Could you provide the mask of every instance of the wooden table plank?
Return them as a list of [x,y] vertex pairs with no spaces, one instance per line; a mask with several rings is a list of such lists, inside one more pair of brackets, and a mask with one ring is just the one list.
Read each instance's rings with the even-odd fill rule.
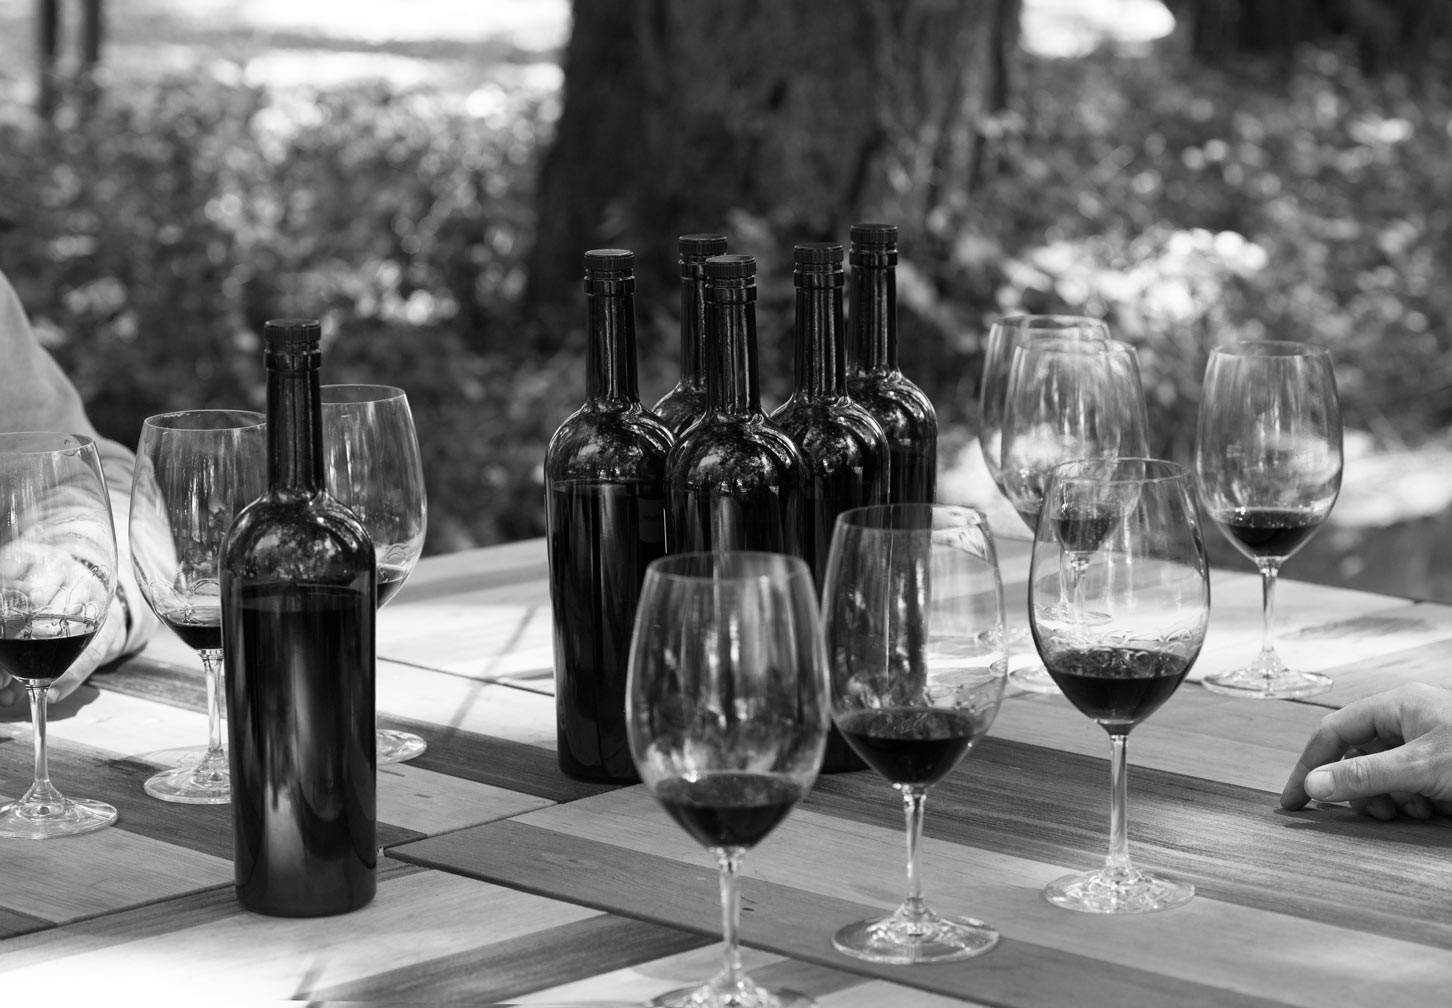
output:
[[[1191,802],[1174,802],[1178,833],[1167,836],[1151,801],[1148,824],[1134,816],[1137,862],[1194,881],[1202,892],[1186,909],[1146,917],[1105,918],[1062,911],[1043,902],[1038,888],[1066,870],[1092,867],[1103,859],[1103,814],[1086,823],[1073,809],[1046,815],[1045,810],[992,808],[1003,781],[988,779],[961,795],[930,799],[925,865],[930,894],[941,908],[984,916],[1006,935],[1047,952],[1063,952],[1159,973],[1193,984],[1234,986],[1290,1004],[1376,1003],[1390,975],[1408,1004],[1439,1004],[1452,969],[1452,919],[1441,884],[1446,856],[1428,857],[1424,846],[1402,846],[1371,822],[1342,813],[1328,831],[1296,828],[1317,815],[1264,813],[1261,829],[1246,830],[1239,811],[1190,816]],[[709,928],[714,886],[706,856],[666,819],[640,787],[486,827],[403,846],[396,856],[681,926]],[[901,897],[898,803],[884,785],[844,774],[824,780],[805,806],[747,858],[746,875],[796,890],[779,896],[811,907],[762,906],[756,891],[743,940],[799,958],[811,958],[800,937],[776,930],[775,914],[811,930],[823,946],[832,928],[873,906],[888,909]],[[1277,831],[1290,833],[1281,843],[1280,873],[1265,877],[1264,838]],[[1218,863],[1213,873],[1169,854],[1189,841]],[[1101,1003],[1094,983],[1104,971],[1096,966],[1079,983]],[[663,875],[659,857],[680,863],[686,876]],[[1059,996],[1054,989],[1036,989],[1025,1005]],[[566,835],[563,841],[518,832],[528,827]],[[1296,878],[1300,891],[1286,890],[1285,879]],[[1009,752],[1005,765],[1024,762]]]
[[[427,976],[426,964],[443,961],[503,942],[519,942],[599,915],[593,911],[440,872],[410,870],[384,874],[374,903],[345,917],[302,919],[267,918],[243,911],[227,889],[195,898],[181,905],[142,909],[0,944],[0,971],[9,997],[39,997],[52,990],[57,974],[96,978],[115,991],[156,992],[168,1003],[256,1003],[313,999],[315,991],[338,990],[381,973],[408,971],[414,976]],[[597,955],[602,969],[617,961],[613,950],[598,944],[576,953],[587,970],[589,955]],[[447,977],[420,999],[423,1004],[453,1000]]]
[[[846,923],[878,908],[761,880],[753,873],[742,892],[746,913],[741,942],[835,969],[887,980],[944,995],[963,995],[992,1004],[1049,1006],[1091,1003],[1153,1004],[1161,1006],[1277,1004],[1217,987],[1183,982],[1151,971],[1111,965],[1010,938],[980,959],[916,970],[859,962],[837,954],[830,946],[830,921]],[[504,879],[505,884],[591,906],[611,905],[621,912],[708,934],[718,934],[719,914],[714,876],[703,851],[695,850],[697,866],[518,822],[508,821],[423,841],[400,849],[399,855],[426,864],[442,864],[471,877]],[[832,867],[851,871],[850,863]]]
[[[1279,794],[1308,737],[1327,712],[1322,706],[1288,701],[1256,701],[1214,694],[1197,684],[1185,683],[1155,715],[1135,728],[1127,745],[1131,773],[1143,766]],[[1107,757],[1108,739],[1103,730],[1083,716],[1061,695],[1021,694],[1004,701],[992,727],[991,737],[1028,743],[1092,757]]]

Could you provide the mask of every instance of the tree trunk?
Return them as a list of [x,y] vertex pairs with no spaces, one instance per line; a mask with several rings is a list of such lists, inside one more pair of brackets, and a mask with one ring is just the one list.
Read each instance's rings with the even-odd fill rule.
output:
[[866,0],[845,4],[792,0],[574,0],[573,27],[564,60],[563,104],[554,142],[543,161],[537,193],[538,231],[530,259],[525,308],[536,315],[558,305],[576,306],[583,251],[593,247],[625,247],[637,252],[642,294],[659,304],[675,297],[675,236],[688,232],[721,231],[730,236],[733,251],[757,255],[762,275],[790,284],[790,247],[799,240],[844,240],[850,223],[871,218],[899,224],[904,246],[921,249],[935,212],[972,190],[977,164],[978,124],[1007,102],[1007,54],[1015,42],[1019,0]]

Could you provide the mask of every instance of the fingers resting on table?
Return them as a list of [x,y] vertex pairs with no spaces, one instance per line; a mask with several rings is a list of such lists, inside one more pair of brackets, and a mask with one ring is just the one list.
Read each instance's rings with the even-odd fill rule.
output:
[[1357,701],[1324,717],[1307,742],[1280,795],[1283,809],[1300,809],[1310,801],[1347,802],[1360,813],[1384,820],[1404,816],[1423,820],[1439,813],[1452,813],[1452,690],[1415,683]]

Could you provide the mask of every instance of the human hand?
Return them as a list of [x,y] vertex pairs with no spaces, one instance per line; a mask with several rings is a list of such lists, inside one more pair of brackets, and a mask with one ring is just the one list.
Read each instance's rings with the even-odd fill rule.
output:
[[1401,815],[1424,820],[1437,813],[1452,814],[1452,690],[1412,683],[1353,703],[1324,717],[1307,743],[1284,787],[1280,802],[1284,809],[1304,808],[1308,801],[1348,801],[1355,811],[1387,821]]

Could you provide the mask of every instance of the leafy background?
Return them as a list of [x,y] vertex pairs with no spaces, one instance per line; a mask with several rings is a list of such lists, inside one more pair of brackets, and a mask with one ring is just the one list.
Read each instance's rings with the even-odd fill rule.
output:
[[[325,381],[388,381],[409,391],[426,458],[432,553],[542,533],[540,465],[547,436],[582,395],[580,332],[554,333],[521,309],[522,265],[537,215],[531,188],[559,106],[554,36],[374,43],[233,29],[205,2],[186,11],[159,1],[119,4],[103,97],[88,114],[69,97],[51,128],[39,128],[31,111],[23,0],[0,0],[0,261],[48,343],[75,379],[103,432],[131,444],[146,414],[201,404],[260,404],[263,394],[257,335],[265,318],[305,313],[325,320]],[[1139,350],[1162,454],[1188,459],[1203,365],[1210,346],[1235,338],[1308,339],[1333,348],[1348,429],[1348,484],[1330,525],[1287,572],[1414,595],[1452,598],[1452,444],[1452,333],[1452,87],[1438,59],[1366,75],[1352,53],[1326,45],[1206,66],[1168,45],[1129,52],[1111,45],[1071,59],[1023,56],[1013,109],[985,125],[992,170],[982,188],[954,202],[951,253],[929,261],[903,250],[904,366],[932,395],[944,423],[944,496],[997,507],[972,443],[974,392],[986,322],[998,313],[1066,306],[1105,316]],[[640,298],[643,397],[651,401],[674,381],[675,292],[645,290]],[[400,58],[429,72],[341,74],[329,81],[258,72],[265,51]],[[761,328],[769,360],[790,338],[786,299],[765,298]],[[765,380],[768,399],[786,396],[778,367]]]

